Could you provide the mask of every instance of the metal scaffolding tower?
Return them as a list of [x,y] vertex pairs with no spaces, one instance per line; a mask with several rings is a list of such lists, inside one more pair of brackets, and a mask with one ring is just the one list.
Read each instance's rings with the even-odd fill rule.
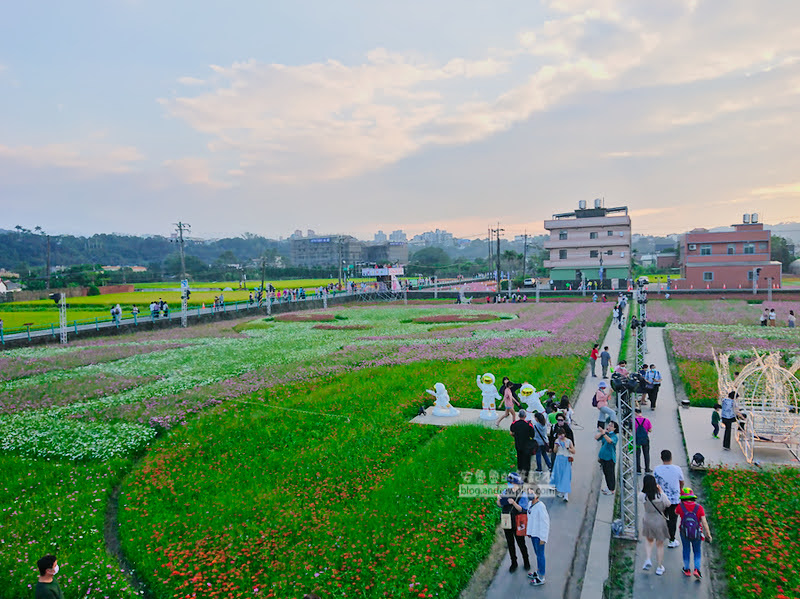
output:
[[632,320],[631,327],[635,329],[636,337],[635,350],[634,368],[636,372],[646,363],[647,345],[646,327],[647,325],[647,291],[641,286],[635,291],[634,296],[638,309],[638,317],[635,323]]
[[617,413],[620,424],[619,438],[620,450],[620,517],[622,526],[617,537],[634,541],[638,540],[638,517],[637,478],[635,468],[635,451],[634,412],[635,394],[626,388],[617,392]]
[[59,301],[59,316],[60,338],[60,344],[67,344],[68,341],[67,336],[67,321],[66,310],[67,312],[66,293],[61,293]]

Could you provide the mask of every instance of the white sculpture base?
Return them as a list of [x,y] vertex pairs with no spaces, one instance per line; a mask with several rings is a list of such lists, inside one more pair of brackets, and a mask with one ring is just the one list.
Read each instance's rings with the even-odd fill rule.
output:
[[454,417],[460,415],[459,411],[453,407],[445,408],[434,407],[431,413],[435,416],[446,417]]
[[485,420],[497,420],[497,414],[495,409],[489,409],[483,408],[480,414],[480,419]]

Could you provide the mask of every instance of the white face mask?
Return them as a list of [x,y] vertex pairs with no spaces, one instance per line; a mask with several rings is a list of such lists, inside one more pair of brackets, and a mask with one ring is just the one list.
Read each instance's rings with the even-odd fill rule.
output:
[[54,575],[57,574],[58,574],[59,570],[59,566],[60,565],[56,564],[53,569],[54,571]]

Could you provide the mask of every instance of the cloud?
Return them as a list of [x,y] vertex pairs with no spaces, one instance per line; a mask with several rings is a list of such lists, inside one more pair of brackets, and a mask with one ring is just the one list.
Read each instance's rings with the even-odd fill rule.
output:
[[781,184],[753,189],[751,193],[758,196],[773,196],[796,195],[800,196],[800,182],[795,183]]
[[[214,189],[225,189],[233,186],[232,183],[215,179],[211,173],[211,168],[207,159],[196,157],[187,157],[179,159],[164,161],[163,166],[170,175],[169,179],[176,179],[186,184],[203,186]],[[233,174],[229,170],[229,174]]]
[[79,143],[56,143],[37,146],[10,146],[0,145],[0,160],[18,163],[30,167],[55,167],[74,170],[87,175],[131,172],[134,168],[134,164],[144,160],[142,153],[136,147],[109,144],[90,140]]

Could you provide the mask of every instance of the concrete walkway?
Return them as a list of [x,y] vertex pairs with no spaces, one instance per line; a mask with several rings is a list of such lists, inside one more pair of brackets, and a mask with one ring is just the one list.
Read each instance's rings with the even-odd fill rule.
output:
[[[661,373],[663,381],[659,393],[656,410],[652,412],[649,406],[643,407],[642,415],[650,419],[653,426],[650,438],[651,470],[661,464],[660,453],[663,448],[672,451],[673,463],[683,468],[685,484],[691,487],[686,454],[683,443],[683,433],[679,419],[679,409],[665,347],[663,328],[647,328],[647,362],[655,365]],[[706,577],[701,581],[685,577],[682,571],[682,548],[665,548],[664,564],[666,571],[661,577],[654,574],[657,563],[655,546],[652,553],[653,567],[648,571],[643,571],[642,566],[645,560],[645,541],[641,539],[636,548],[633,595],[635,599],[653,598],[662,599],[679,599],[690,596],[694,599],[705,599],[711,596],[710,574],[707,556],[703,556],[702,570]],[[708,425],[709,438],[711,427],[709,414]],[[640,519],[644,512],[640,507]],[[641,491],[641,481],[637,487]]]
[[[549,541],[546,546],[546,584],[531,588],[519,557],[519,570],[509,574],[510,558],[507,552],[485,596],[490,599],[511,599],[537,597],[558,599],[580,596],[581,586],[585,590],[594,589],[593,597],[602,597],[602,585],[608,574],[608,542],[605,543],[605,554],[592,561],[589,557],[589,542],[595,522],[596,510],[609,520],[614,497],[600,495],[600,472],[597,461],[598,443],[594,440],[598,411],[591,405],[591,399],[599,385],[601,370],[598,362],[597,369],[598,378],[587,376],[573,407],[575,411],[574,420],[584,428],[575,427],[576,453],[573,468],[572,488],[569,504],[555,497],[547,496],[542,499],[549,512],[551,525]],[[618,355],[620,343],[620,331],[612,325],[601,346],[608,345],[612,359]],[[527,543],[532,569],[537,568],[535,555],[528,539]],[[538,387],[546,387],[549,381],[530,381]],[[591,562],[591,579],[586,568],[587,560]],[[600,525],[608,535],[611,527]],[[587,357],[591,348],[586,347]],[[613,307],[609,302],[608,311]]]

